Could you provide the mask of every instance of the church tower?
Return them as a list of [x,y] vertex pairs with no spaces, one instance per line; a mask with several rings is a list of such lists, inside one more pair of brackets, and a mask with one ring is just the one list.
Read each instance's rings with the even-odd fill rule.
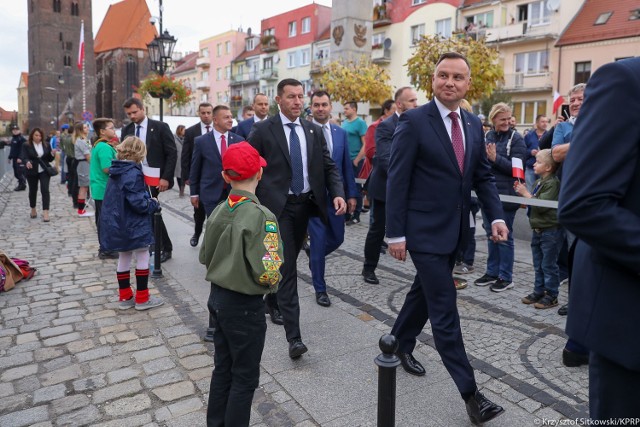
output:
[[[57,126],[82,120],[84,111],[95,113],[95,62],[93,50],[93,41],[91,0],[28,0],[28,12],[29,128],[40,127],[46,134]],[[83,94],[83,72],[78,66],[78,61],[82,22],[84,22],[84,69],[85,77]]]

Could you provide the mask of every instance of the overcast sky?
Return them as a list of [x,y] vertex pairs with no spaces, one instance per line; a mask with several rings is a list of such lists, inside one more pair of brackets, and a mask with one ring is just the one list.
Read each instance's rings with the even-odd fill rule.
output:
[[[254,33],[259,32],[261,20],[296,8],[311,4],[313,0],[234,0],[230,1],[218,0],[163,0],[163,27],[178,39],[175,51],[198,51],[198,41],[231,29],[251,27]],[[2,38],[0,45],[0,106],[6,110],[17,110],[17,88],[21,71],[28,72],[27,11],[27,0],[2,0],[3,17],[0,27]],[[110,4],[119,2],[114,0],[92,0],[94,37],[97,32]],[[159,0],[146,0],[152,15],[159,15]],[[316,0],[315,3],[331,7],[331,0]],[[75,65],[76,57],[71,59]]]

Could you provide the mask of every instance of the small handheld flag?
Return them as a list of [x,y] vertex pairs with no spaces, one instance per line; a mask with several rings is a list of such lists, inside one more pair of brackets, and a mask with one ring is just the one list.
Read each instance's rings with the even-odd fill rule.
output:
[[145,184],[151,187],[156,187],[159,185],[160,175],[160,168],[156,168],[143,165],[142,167],[143,171]]
[[525,177],[522,159],[514,157],[513,159],[512,157],[512,176],[515,178],[524,180],[526,178]]
[[555,115],[560,108],[564,103],[564,98],[556,91],[554,92],[553,109],[552,111],[554,115]]

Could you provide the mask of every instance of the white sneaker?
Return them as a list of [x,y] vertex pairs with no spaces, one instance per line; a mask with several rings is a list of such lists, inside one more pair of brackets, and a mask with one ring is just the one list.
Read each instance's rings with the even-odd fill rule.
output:
[[135,309],[139,311],[147,310],[153,308],[160,306],[164,304],[164,302],[161,298],[154,296],[150,296],[148,301],[144,303],[136,303],[135,305]]
[[132,308],[136,305],[135,302],[135,297],[133,297],[127,300],[120,301],[118,308],[121,310],[124,310]]
[[93,217],[95,214],[95,212],[92,212],[84,210],[82,213],[78,213],[78,216],[81,217]]

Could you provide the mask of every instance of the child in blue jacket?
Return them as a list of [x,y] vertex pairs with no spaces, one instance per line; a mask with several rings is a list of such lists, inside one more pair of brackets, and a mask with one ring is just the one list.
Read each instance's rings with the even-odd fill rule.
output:
[[[149,295],[148,284],[150,255],[148,249],[154,242],[152,223],[152,216],[159,206],[157,199],[151,197],[145,184],[141,164],[146,155],[146,146],[142,140],[130,135],[120,144],[116,146],[117,156],[109,169],[109,178],[104,197],[99,230],[100,238],[106,251],[118,251],[117,279],[119,286],[119,309],[128,309],[133,307],[137,310],[147,310],[161,305],[165,302],[159,297]],[[136,290],[135,297],[130,284],[130,271],[133,254],[136,258]]]

